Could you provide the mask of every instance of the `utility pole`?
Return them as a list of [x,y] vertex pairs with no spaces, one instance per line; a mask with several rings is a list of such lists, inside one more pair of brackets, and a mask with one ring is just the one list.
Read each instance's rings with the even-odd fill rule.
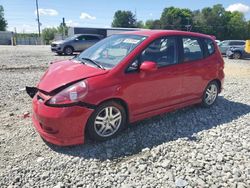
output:
[[63,34],[63,40],[66,34],[65,33],[65,19],[64,16],[62,20]]
[[40,31],[40,24],[39,13],[38,4],[38,0],[36,0],[36,4],[37,14],[37,18],[38,26],[39,38],[41,34]]

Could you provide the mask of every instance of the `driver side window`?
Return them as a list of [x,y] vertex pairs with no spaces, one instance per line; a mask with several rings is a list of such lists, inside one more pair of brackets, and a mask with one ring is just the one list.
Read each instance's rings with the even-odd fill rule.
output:
[[148,61],[152,61],[157,63],[158,67],[162,67],[174,64],[178,63],[177,62],[177,53],[176,48],[177,50],[176,39],[173,37],[163,37],[165,38],[161,38],[157,39],[150,44],[141,54],[141,62]]

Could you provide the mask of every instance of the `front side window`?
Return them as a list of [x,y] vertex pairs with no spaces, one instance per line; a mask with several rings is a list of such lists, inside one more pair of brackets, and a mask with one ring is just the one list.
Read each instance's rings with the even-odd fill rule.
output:
[[98,40],[100,39],[96,36],[85,36],[85,39],[88,40]]
[[183,61],[185,62],[198,60],[203,58],[204,55],[201,46],[202,46],[198,38],[190,37],[183,37],[182,40],[184,52],[183,55]]
[[83,41],[86,40],[85,37],[86,36],[79,36],[78,39],[79,40]]
[[177,50],[176,39],[173,37],[165,37],[163,38],[157,39],[153,42],[142,52],[141,57],[141,62],[148,61],[152,61],[157,63],[158,67],[161,67],[169,65],[176,64],[177,62],[177,53],[176,48]]
[[84,51],[76,58],[82,59],[85,58],[92,59],[90,60],[94,61],[102,66],[107,69],[111,69],[117,65],[134,49],[143,41],[147,38],[147,37],[139,35],[121,34],[117,34],[119,35],[113,35],[102,40]]
[[205,39],[204,42],[205,40],[205,44],[208,51],[208,54],[211,55],[215,52],[215,47],[213,41],[210,39]]

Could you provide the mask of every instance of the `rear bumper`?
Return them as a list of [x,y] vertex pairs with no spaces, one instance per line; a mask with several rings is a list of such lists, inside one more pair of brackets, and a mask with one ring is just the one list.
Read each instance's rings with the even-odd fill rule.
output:
[[89,117],[94,110],[88,108],[75,106],[69,107],[61,107],[59,108],[46,106],[43,102],[37,100],[37,95],[33,99],[33,112],[32,117],[33,123],[36,129],[41,136],[43,138],[47,141],[53,144],[62,146],[75,145],[84,143],[85,134],[85,126]]

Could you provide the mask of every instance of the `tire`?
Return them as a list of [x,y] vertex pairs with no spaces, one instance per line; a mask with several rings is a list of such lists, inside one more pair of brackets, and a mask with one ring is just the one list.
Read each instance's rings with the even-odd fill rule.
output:
[[[98,141],[104,141],[112,138],[119,134],[125,127],[127,118],[127,115],[125,110],[123,106],[113,101],[109,101],[109,102],[104,103],[97,107],[97,109],[93,112],[88,121],[87,126],[87,130],[89,135],[91,139]],[[109,114],[111,113],[112,115]]]
[[234,52],[233,57],[233,59],[240,59],[241,57],[241,53],[239,52]]
[[74,51],[73,47],[69,46],[66,46],[63,51],[65,55],[72,55]]
[[218,95],[219,91],[219,87],[217,82],[215,81],[213,81],[209,83],[205,90],[203,94],[202,101],[201,105],[205,107],[209,107],[211,106],[216,102]]

